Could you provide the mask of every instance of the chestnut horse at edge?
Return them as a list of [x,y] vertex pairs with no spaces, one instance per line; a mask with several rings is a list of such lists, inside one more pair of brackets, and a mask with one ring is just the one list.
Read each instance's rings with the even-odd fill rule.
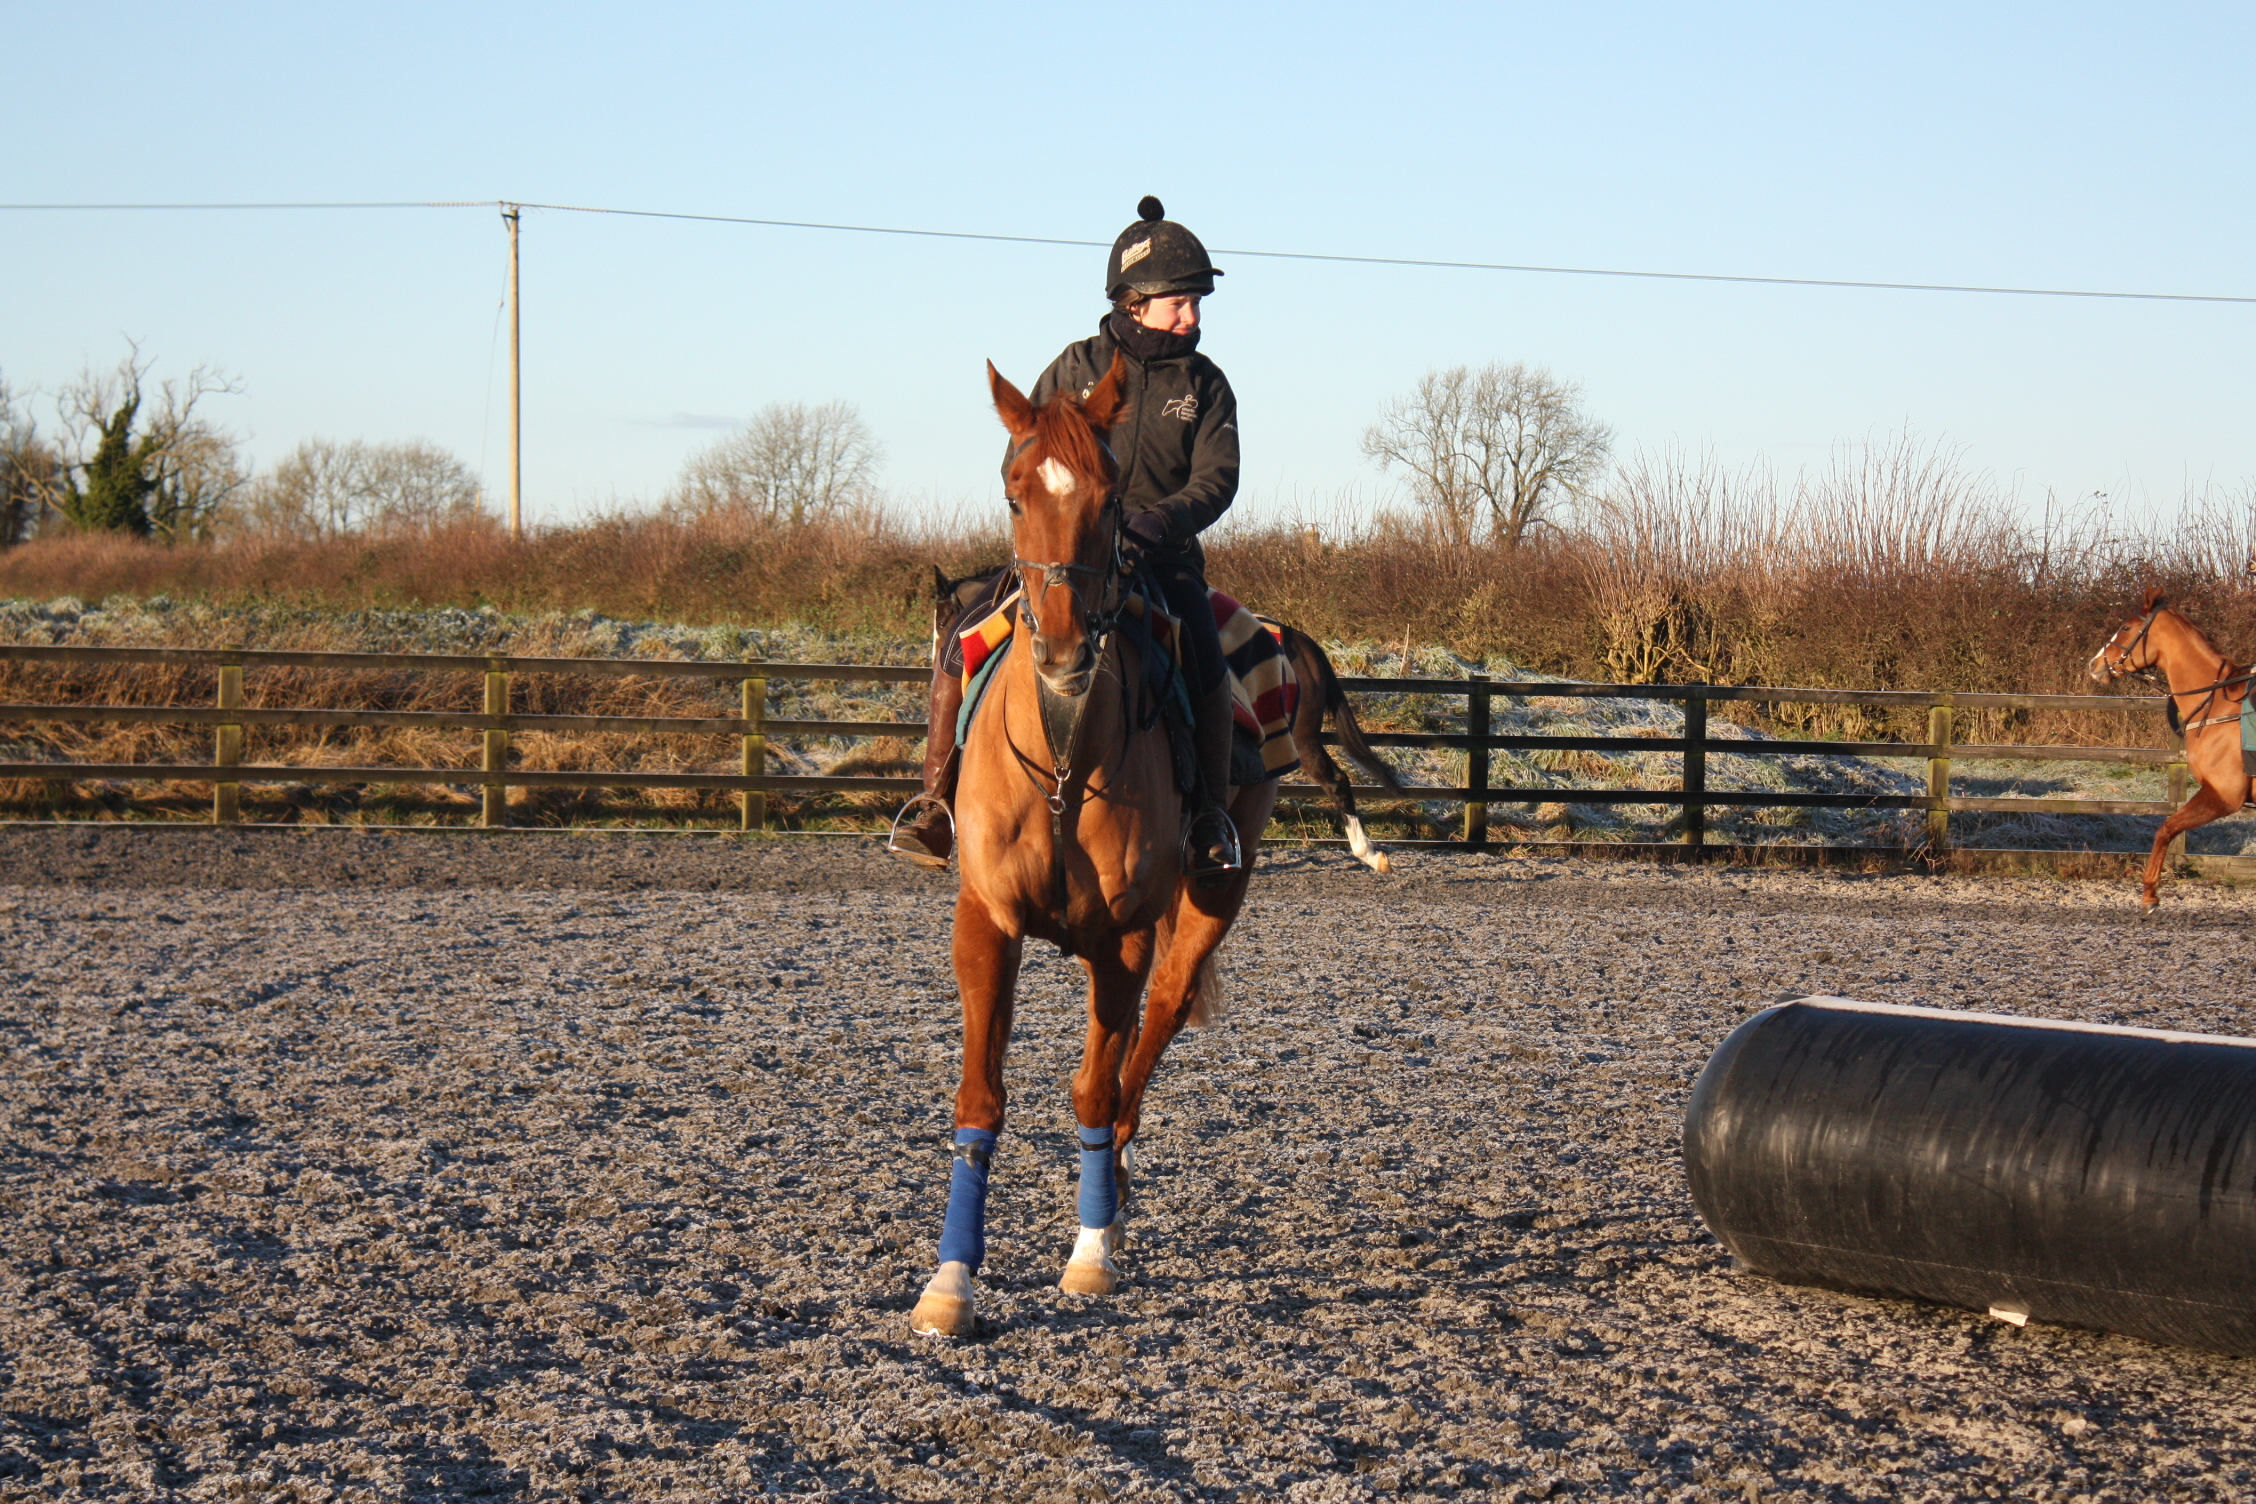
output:
[[2154,911],[2168,844],[2182,833],[2238,812],[2256,795],[2256,780],[2243,744],[2243,720],[2250,712],[2250,688],[2256,674],[2226,658],[2197,627],[2169,605],[2159,590],[2149,590],[2142,604],[2142,614],[2125,620],[2089,660],[2086,673],[2095,682],[2110,683],[2132,676],[2150,680],[2159,675],[2167,685],[2165,708],[2171,727],[2184,733],[2186,764],[2200,786],[2186,804],[2162,822],[2143,876],[2142,903],[2145,913]]

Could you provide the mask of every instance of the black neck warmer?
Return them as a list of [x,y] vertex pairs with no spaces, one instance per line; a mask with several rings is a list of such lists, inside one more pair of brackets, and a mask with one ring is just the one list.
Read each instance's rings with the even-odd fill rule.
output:
[[1192,353],[1197,347],[1200,331],[1195,328],[1187,335],[1177,335],[1143,326],[1126,310],[1116,310],[1105,319],[1105,330],[1119,347],[1132,357],[1142,362],[1180,359]]

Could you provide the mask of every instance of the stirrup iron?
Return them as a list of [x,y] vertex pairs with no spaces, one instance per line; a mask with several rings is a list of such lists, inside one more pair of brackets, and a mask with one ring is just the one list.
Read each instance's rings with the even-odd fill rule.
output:
[[928,804],[938,808],[947,820],[951,852],[955,844],[956,829],[952,809],[946,800],[929,792],[919,792],[904,804],[891,823],[885,849],[890,854],[900,855],[921,863],[936,860],[940,868],[946,868],[947,860],[931,858],[928,853],[911,851],[898,844],[902,823],[910,817],[911,813]]
[[[1191,816],[1185,833],[1183,858],[1185,869],[1201,888],[1219,885],[1244,867],[1243,854],[1234,821],[1220,807],[1209,807]],[[1206,866],[1203,859],[1208,851],[1219,847],[1224,855],[1219,865]],[[1219,827],[1219,839],[1203,842],[1199,839],[1202,828]]]

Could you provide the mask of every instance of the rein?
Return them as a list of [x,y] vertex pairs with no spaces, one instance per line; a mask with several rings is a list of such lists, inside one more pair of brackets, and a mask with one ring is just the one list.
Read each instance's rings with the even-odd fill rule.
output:
[[[1014,556],[1010,567],[1021,575],[1019,613],[1030,635],[1043,631],[1033,602],[1055,582],[1065,588],[1093,650],[1090,688],[1072,698],[1054,692],[1037,669],[1034,675],[1038,711],[1052,765],[1053,787],[1044,788],[1029,761],[1020,759],[1030,781],[1045,800],[1051,816],[1053,913],[1061,956],[1074,956],[1068,923],[1069,889],[1066,855],[1068,792],[1080,748],[1081,734],[1096,679],[1126,606],[1122,495],[1116,485],[1103,504],[1100,521],[1110,523],[1106,564],[1100,566],[1071,561],[1036,561]],[[1075,575],[1090,575],[1097,606],[1085,606],[1083,590],[1075,583]],[[1036,440],[1032,433],[1011,449],[1006,469]],[[1099,446],[1111,461],[1111,449],[1099,438]]]

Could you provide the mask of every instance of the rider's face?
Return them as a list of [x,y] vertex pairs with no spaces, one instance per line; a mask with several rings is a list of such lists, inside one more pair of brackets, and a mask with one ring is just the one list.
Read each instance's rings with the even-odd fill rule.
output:
[[1145,327],[1175,335],[1187,335],[1199,326],[1201,295],[1193,293],[1150,297],[1137,311],[1138,321]]

